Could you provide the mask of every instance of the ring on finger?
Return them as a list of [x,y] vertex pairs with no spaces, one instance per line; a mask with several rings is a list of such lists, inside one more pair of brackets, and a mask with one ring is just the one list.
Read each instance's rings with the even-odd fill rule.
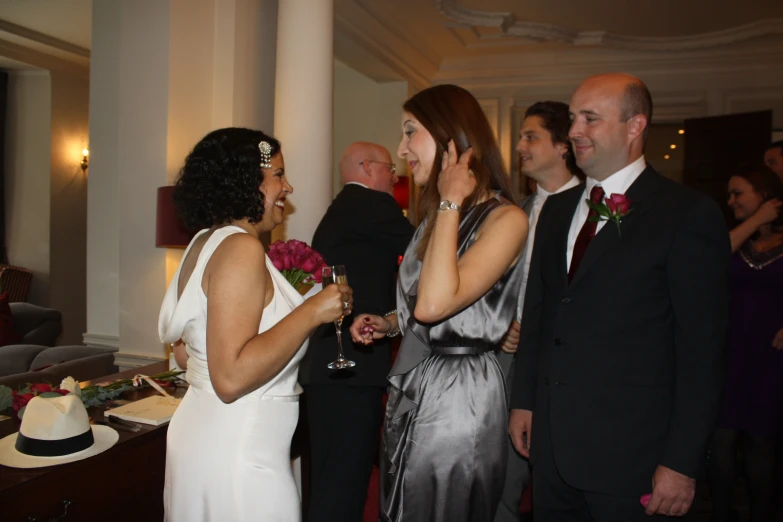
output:
[[343,301],[343,307],[344,309],[348,309],[350,305],[350,302],[348,301]]

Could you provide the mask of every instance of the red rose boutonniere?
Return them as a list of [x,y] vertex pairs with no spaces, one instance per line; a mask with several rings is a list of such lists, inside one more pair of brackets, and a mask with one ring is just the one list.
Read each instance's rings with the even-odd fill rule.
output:
[[615,223],[618,231],[618,236],[620,233],[620,224],[625,216],[632,211],[631,205],[632,201],[622,194],[613,194],[600,203],[594,203],[588,199],[587,202],[589,208],[597,214],[588,218],[592,221],[611,221]]

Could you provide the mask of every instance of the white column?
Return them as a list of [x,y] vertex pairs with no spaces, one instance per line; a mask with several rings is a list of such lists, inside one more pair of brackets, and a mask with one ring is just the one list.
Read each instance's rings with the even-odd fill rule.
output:
[[126,361],[163,358],[164,353],[157,334],[157,316],[165,288],[165,250],[156,248],[154,243],[156,188],[166,183],[169,86],[170,3],[166,1],[142,0],[131,5],[117,0],[95,2],[93,9],[93,49],[90,74],[90,177],[88,189],[87,328],[84,342],[117,346]]
[[316,227],[332,200],[331,172],[333,100],[333,0],[278,0],[278,15],[274,126],[276,138],[281,141],[286,167],[286,174],[295,191],[289,200],[290,207],[285,230],[276,229],[273,238],[285,237],[310,242]]
[[187,153],[208,132],[221,126],[244,126],[271,129],[272,98],[274,94],[269,77],[274,75],[275,0],[133,0],[102,0],[93,6],[93,52],[90,75],[90,180],[88,192],[88,330],[85,342],[119,347],[116,362],[122,367],[137,366],[166,357],[158,337],[157,324],[161,300],[183,251],[155,247],[156,189],[174,181]]

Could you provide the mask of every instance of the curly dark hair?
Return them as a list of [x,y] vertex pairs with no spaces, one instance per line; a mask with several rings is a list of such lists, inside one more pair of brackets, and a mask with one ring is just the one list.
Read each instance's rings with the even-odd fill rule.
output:
[[173,198],[179,217],[186,228],[195,231],[236,220],[248,218],[252,224],[260,221],[264,212],[264,195],[259,189],[263,179],[263,172],[260,166],[261,157],[258,145],[263,140],[271,145],[273,156],[281,151],[280,142],[260,131],[243,128],[223,128],[211,132],[198,142],[186,159],[177,179],[173,193]]

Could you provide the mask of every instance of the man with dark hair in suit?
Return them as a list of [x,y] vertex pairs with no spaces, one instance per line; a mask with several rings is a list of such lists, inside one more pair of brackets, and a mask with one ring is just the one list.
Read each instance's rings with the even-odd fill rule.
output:
[[[729,239],[720,209],[709,197],[662,177],[644,161],[645,132],[652,114],[651,98],[641,80],[625,74],[607,74],[586,79],[572,95],[570,136],[578,165],[587,176],[586,185],[550,197],[539,217],[524,306],[509,429],[515,448],[532,459],[535,521],[643,521],[687,514],[695,495],[695,479],[702,469],[706,447],[717,417],[723,377],[728,311]],[[650,492],[646,509],[639,499]]]
[[[507,389],[510,390],[513,382],[513,362],[519,338],[520,320],[524,304],[524,295],[535,236],[535,226],[543,205],[551,194],[559,193],[579,185],[582,174],[576,165],[568,136],[570,122],[567,103],[552,101],[542,101],[528,107],[519,133],[520,137],[516,149],[520,156],[522,173],[536,182],[536,190],[520,204],[529,219],[529,231],[522,257],[525,264],[516,319],[511,325],[498,354],[498,360],[506,377]],[[494,522],[515,522],[519,520],[519,506],[522,493],[529,483],[530,473],[527,459],[522,456],[509,444],[509,457],[503,494]]]
[[[329,371],[326,365],[337,357],[337,340],[334,325],[326,325],[315,332],[310,341],[308,352],[300,368],[300,381],[305,387],[312,466],[308,522],[357,522],[361,521],[382,419],[382,395],[388,383],[386,378],[390,368],[391,339],[379,340],[369,347],[352,344],[348,328],[352,321],[344,320],[343,344],[347,358],[356,362],[356,366],[348,370]],[[360,142],[349,146],[342,155],[339,166],[344,187],[331,204],[316,230],[312,242],[313,248],[322,254],[328,265],[345,265],[349,283],[354,290],[354,314],[365,313],[383,315],[395,308],[395,282],[398,263],[413,235],[414,227],[405,217],[393,197],[393,187],[398,180],[389,151],[380,145]]]

